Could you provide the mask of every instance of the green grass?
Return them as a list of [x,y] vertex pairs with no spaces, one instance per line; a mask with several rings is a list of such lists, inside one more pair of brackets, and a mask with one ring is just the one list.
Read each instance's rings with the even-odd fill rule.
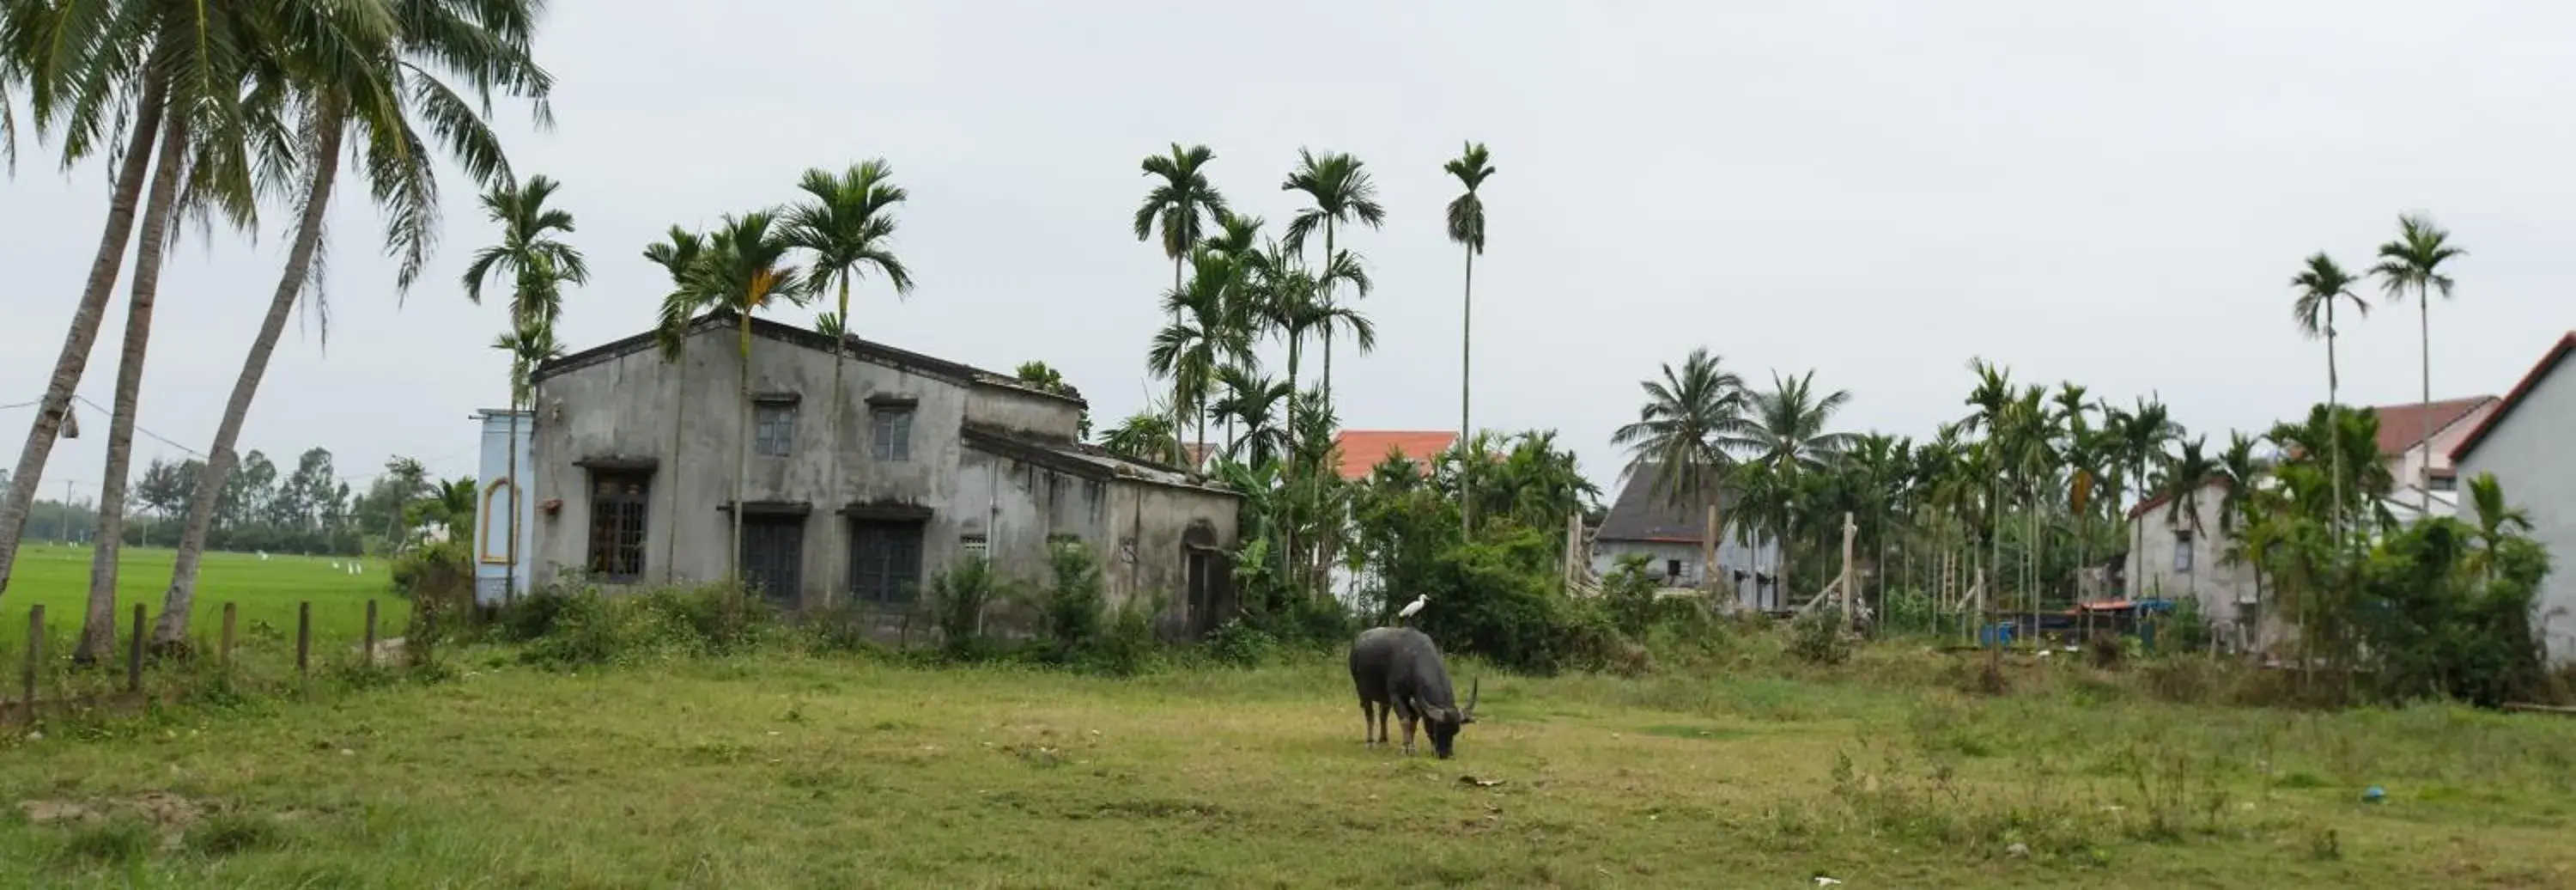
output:
[[[379,599],[380,623],[397,628],[408,606],[391,594],[384,560],[271,554],[266,561],[253,554],[208,552],[203,560],[191,628],[202,637],[217,633],[223,602],[237,603],[237,621],[245,628],[257,621],[293,634],[298,602],[313,602],[316,639],[357,639],[363,627],[365,599]],[[28,606],[44,604],[50,625],[76,632],[88,599],[93,551],[88,548],[38,543],[19,552],[8,591],[0,597],[0,651],[22,652]],[[117,583],[119,628],[130,625],[132,605],[143,604],[157,621],[169,582],[175,550],[127,547],[121,549]],[[332,568],[333,563],[364,562],[361,575]]]
[[[1954,692],[1937,655],[1873,650],[1833,671],[1769,667],[1701,676],[1518,678],[1483,671],[1481,715],[1449,762],[1361,747],[1359,713],[1336,658],[1251,670],[1174,670],[1125,681],[997,668],[930,670],[785,654],[552,674],[489,649],[462,652],[454,682],[170,710],[133,720],[52,727],[42,740],[0,739],[0,886],[1062,887],[1651,886],[1810,887],[1824,874],[1853,886],[2372,887],[2576,886],[2576,720],[2430,707],[2324,715],[2169,704],[2072,666],[2023,667],[2012,698],[1990,699]],[[2368,785],[2387,788],[2385,803],[2361,802]]]

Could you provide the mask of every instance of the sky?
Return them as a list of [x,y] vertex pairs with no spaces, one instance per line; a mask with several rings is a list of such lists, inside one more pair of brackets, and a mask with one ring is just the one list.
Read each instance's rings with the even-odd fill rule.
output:
[[[854,330],[868,338],[1000,371],[1041,358],[1084,392],[1103,426],[1140,408],[1155,388],[1142,367],[1171,264],[1129,227],[1149,183],[1138,162],[1176,141],[1213,148],[1212,182],[1276,234],[1300,203],[1278,187],[1302,148],[1353,153],[1368,164],[1387,212],[1384,228],[1344,234],[1375,276],[1376,353],[1337,350],[1335,391],[1347,428],[1442,429],[1458,424],[1462,250],[1445,238],[1442,210],[1458,189],[1440,167],[1470,139],[1490,146],[1489,248],[1475,266],[1475,422],[1480,429],[1554,429],[1610,495],[1626,458],[1608,439],[1641,405],[1639,382],[1703,345],[1757,386],[1794,372],[1854,395],[1836,426],[1919,436],[1963,414],[1972,356],[2003,364],[2021,381],[2075,381],[2120,404],[2152,392],[2195,432],[2259,431],[2325,397],[2325,350],[2291,323],[2289,278],[2320,249],[2357,272],[2405,211],[2428,211],[2470,251],[2429,321],[2434,397],[2504,393],[2575,319],[2563,246],[2576,242],[2576,56],[2563,52],[2576,7],[2528,3],[2263,2],[1303,3],[1293,15],[1266,4],[556,0],[536,50],[557,81],[552,130],[534,129],[522,105],[498,110],[516,171],[558,178],[594,278],[568,295],[559,337],[577,350],[644,329],[668,280],[639,251],[669,228],[792,201],[801,172],[883,156],[910,192],[896,243],[919,285],[907,299],[867,284],[854,296]],[[497,238],[464,175],[449,170],[441,248],[419,284],[399,294],[363,189],[343,186],[331,216],[328,338],[293,332],[279,349],[242,441],[286,465],[308,446],[328,447],[355,488],[396,453],[450,477],[474,472],[474,411],[506,401],[501,304],[469,305],[457,280],[473,250]],[[164,277],[144,387],[136,465],[205,450],[283,260],[292,213],[272,206],[255,234],[185,232]],[[0,406],[40,396],[97,240],[110,172],[96,160],[65,169],[22,135],[21,161],[0,192]],[[2345,401],[2386,405],[2419,397],[2419,315],[2371,290],[2370,317],[2345,323],[2339,345]],[[106,412],[83,407],[84,436],[56,448],[43,492],[94,497],[104,458]],[[126,294],[122,285],[79,393],[110,405]],[[14,456],[32,409],[0,407],[0,446]]]

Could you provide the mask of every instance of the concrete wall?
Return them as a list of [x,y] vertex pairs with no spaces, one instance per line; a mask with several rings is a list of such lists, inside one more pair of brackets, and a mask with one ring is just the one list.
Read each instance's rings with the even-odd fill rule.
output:
[[475,533],[471,542],[476,562],[476,601],[482,604],[500,604],[509,598],[513,571],[509,538],[514,528],[518,535],[515,578],[517,591],[524,592],[535,586],[530,572],[536,541],[533,531],[538,496],[533,489],[519,491],[514,522],[512,509],[510,448],[515,427],[519,480],[538,478],[532,444],[535,422],[530,412],[518,411],[514,428],[512,411],[484,411],[480,418],[480,453]]
[[[2145,527],[2140,542],[2130,555],[2125,569],[2133,598],[2196,599],[2205,618],[2221,626],[2223,637],[2226,628],[2254,618],[2257,590],[2252,565],[2231,565],[2221,558],[2229,546],[2220,531],[2220,509],[2225,492],[2212,485],[2197,497],[2198,527],[2194,527],[2189,516],[2177,515],[2169,522],[2167,504],[2157,504],[2133,521]],[[2192,562],[2189,571],[2176,571],[2175,560],[2178,553],[2177,531],[2191,530]]]
[[[836,511],[853,503],[923,507],[931,512],[923,528],[922,583],[966,554],[969,540],[981,538],[996,569],[1007,578],[1037,584],[1049,576],[1046,546],[1050,536],[1067,535],[1091,542],[1114,600],[1141,588],[1178,594],[1183,580],[1180,534],[1194,520],[1211,524],[1219,547],[1234,547],[1236,501],[1225,493],[1168,487],[1137,479],[1100,479],[969,446],[960,432],[966,421],[1018,431],[1038,449],[1070,447],[1078,406],[1042,394],[918,373],[856,359],[844,362],[839,436],[831,435],[833,360],[828,353],[755,335],[750,389],[756,394],[794,394],[799,401],[789,457],[750,456],[746,501],[807,502],[798,601],[809,608],[839,602],[850,581],[849,522]],[[649,350],[567,369],[538,382],[538,430],[532,444],[537,500],[560,499],[559,507],[535,520],[531,573],[542,580],[585,565],[588,551],[590,473],[578,462],[604,458],[655,460],[646,533],[645,583],[685,583],[727,577],[730,567],[733,479],[744,423],[735,332],[712,329],[687,338],[682,359],[668,363]],[[873,455],[870,397],[913,400],[909,461],[878,461]],[[1115,561],[1119,536],[1139,536],[1142,560],[1130,571]],[[839,453],[839,484],[833,484],[833,453]]]
[[1002,429],[1037,438],[1067,441],[1076,440],[1081,414],[1080,407],[1064,399],[1003,383],[980,379],[969,389],[966,407],[966,420],[979,426]]
[[[2576,663],[2576,452],[2568,444],[2576,439],[2576,359],[2567,359],[2525,393],[2520,401],[2456,467],[2464,494],[2469,480],[2481,473],[2494,473],[2509,504],[2527,510],[2533,522],[2532,536],[2548,549],[2557,565],[2543,583],[2534,622],[2542,631],[2552,663]],[[2476,522],[2474,502],[2462,497],[2461,518]]]

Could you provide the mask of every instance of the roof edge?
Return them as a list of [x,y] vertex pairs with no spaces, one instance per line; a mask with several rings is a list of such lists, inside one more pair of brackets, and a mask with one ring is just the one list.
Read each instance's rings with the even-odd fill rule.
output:
[[2475,449],[2520,403],[2524,397],[2554,370],[2572,352],[2576,352],[2576,329],[2563,334],[2501,400],[2499,404],[2450,451],[2449,457],[2455,467]]

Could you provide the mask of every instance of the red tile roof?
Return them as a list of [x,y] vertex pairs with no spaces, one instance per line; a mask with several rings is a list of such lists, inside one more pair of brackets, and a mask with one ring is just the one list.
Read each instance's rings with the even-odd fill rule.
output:
[[2473,451],[2491,431],[2509,415],[2529,392],[2552,373],[2563,360],[2576,351],[2576,331],[2570,331],[2562,336],[2486,417],[2450,453],[2455,464]]
[[2401,455],[2424,440],[2437,435],[2488,402],[2495,401],[2496,397],[2484,395],[2432,402],[2379,406],[2374,408],[2379,422],[2376,446],[2382,458]]
[[1339,474],[1346,480],[1362,480],[1393,451],[1420,464],[1426,473],[1436,456],[1453,446],[1458,435],[1453,431],[1409,431],[1343,430],[1335,436],[1335,445],[1339,458]]

